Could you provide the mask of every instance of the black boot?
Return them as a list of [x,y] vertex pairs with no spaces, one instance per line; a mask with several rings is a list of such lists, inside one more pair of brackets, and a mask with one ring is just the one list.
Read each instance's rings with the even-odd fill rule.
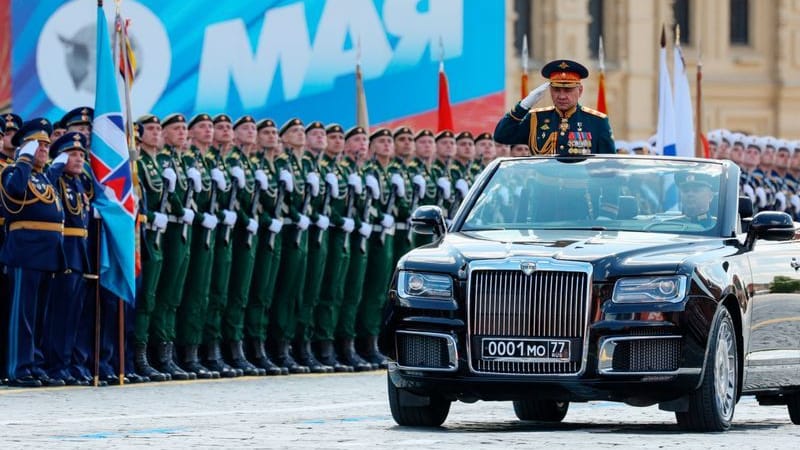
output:
[[157,382],[168,381],[167,375],[158,371],[151,366],[148,361],[146,344],[135,344],[134,357],[134,366],[135,372],[141,376],[146,377],[151,381]]
[[145,383],[151,381],[148,377],[140,375],[135,372],[129,372],[125,374],[125,378],[129,381],[126,382],[132,384]]
[[371,364],[361,358],[355,350],[353,339],[339,339],[337,342],[339,348],[337,353],[339,357],[339,361],[346,365],[352,366],[356,372],[374,370]]
[[184,346],[183,351],[183,358],[180,365],[185,371],[196,373],[198,379],[205,379],[220,378],[220,372],[210,370],[202,365],[199,360],[198,353],[198,345],[194,344]]
[[300,364],[309,367],[311,373],[331,373],[334,371],[333,367],[323,364],[316,359],[312,351],[310,341],[297,341],[293,346],[295,360]]
[[206,357],[203,365],[211,371],[219,373],[221,377],[228,378],[236,377],[241,375],[224,361],[221,354],[220,346],[218,341],[214,341],[206,345]]
[[342,364],[338,359],[334,349],[333,341],[329,340],[325,340],[317,342],[317,358],[322,364],[333,367],[335,372],[353,372],[354,368],[348,365]]
[[157,355],[155,369],[161,372],[169,374],[173,380],[189,380],[190,378],[189,374],[176,365],[173,359],[173,352],[174,348],[172,342],[159,342],[156,347]]
[[293,374],[310,373],[310,369],[306,366],[300,365],[291,357],[291,346],[287,340],[275,340],[275,349],[273,353],[273,360],[279,367],[286,368],[288,372]]
[[245,376],[259,376],[266,375],[266,371],[256,367],[245,358],[243,350],[243,344],[241,340],[237,341],[233,341],[229,342],[229,347],[230,357],[227,362],[234,368],[243,370]]
[[363,359],[369,363],[376,369],[387,369],[389,361],[387,357],[381,353],[378,347],[378,336],[367,336],[363,341],[362,352],[360,353]]
[[248,357],[254,366],[265,371],[267,375],[273,376],[276,375],[284,375],[288,374],[288,369],[284,374],[284,370],[273,363],[267,355],[265,350],[263,341],[256,339],[248,339]]

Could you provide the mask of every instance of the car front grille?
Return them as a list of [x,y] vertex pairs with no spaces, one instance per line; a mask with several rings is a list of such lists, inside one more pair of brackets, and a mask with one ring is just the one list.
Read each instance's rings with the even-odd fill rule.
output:
[[618,342],[614,350],[612,367],[614,372],[670,372],[678,370],[681,351],[681,340],[674,338],[661,339],[631,340]]
[[405,331],[401,331],[396,334],[397,360],[399,366],[406,369],[452,371],[456,369],[457,362],[455,352],[455,344],[451,336],[442,334]]
[[[587,328],[590,288],[589,290],[590,271],[582,265],[572,270],[537,270],[528,275],[519,270],[471,270],[468,297],[468,320],[471,368],[474,372],[525,375],[572,375],[580,373],[584,368],[584,351]],[[507,361],[483,359],[481,340],[486,337],[500,338],[567,339],[571,341],[570,361]]]

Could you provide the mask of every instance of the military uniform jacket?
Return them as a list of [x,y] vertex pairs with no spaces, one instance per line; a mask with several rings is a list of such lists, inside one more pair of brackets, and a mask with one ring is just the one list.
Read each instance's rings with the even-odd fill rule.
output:
[[411,177],[407,166],[402,158],[394,158],[390,163],[388,168],[390,173],[389,180],[389,193],[393,187],[391,180],[391,174],[399,174],[403,180],[405,196],[401,197],[398,195],[393,212],[389,212],[394,216],[396,223],[407,221],[411,213],[411,207],[413,191],[411,181]]
[[161,169],[161,173],[168,168],[172,168],[176,173],[177,177],[175,191],[169,194],[166,211],[170,216],[170,222],[178,222],[180,218],[184,215],[184,209],[188,195],[194,195],[188,193],[191,188],[189,181],[186,176],[186,170],[180,157],[174,149],[168,146],[156,155],[156,160]]
[[[254,176],[256,170],[248,158],[239,147],[234,147],[226,159],[226,163],[231,171],[235,167],[241,167],[245,176],[245,183],[244,187],[238,187],[236,194],[236,202],[237,224],[243,227],[247,226],[252,215],[253,204],[257,187]],[[236,179],[232,178],[231,183],[237,183]]]
[[138,175],[146,212],[147,223],[152,223],[154,219],[154,213],[157,212],[165,213],[165,211],[159,211],[161,201],[165,186],[163,181],[161,168],[155,158],[145,151],[141,151],[139,157],[136,162]]
[[307,188],[306,183],[306,178],[307,174],[302,165],[291,149],[287,148],[275,159],[275,167],[278,174],[282,170],[286,170],[292,175],[293,179],[294,188],[292,193],[284,197],[284,205],[282,209],[284,217],[289,217],[292,222],[296,223],[299,219],[300,214],[309,215],[310,207],[304,210],[303,206],[305,193]]
[[316,173],[319,177],[319,191],[317,196],[312,199],[310,211],[308,214],[312,224],[318,221],[320,215],[327,215],[323,210],[326,194],[327,196],[327,186],[324,179],[324,175],[320,172],[318,156],[307,150],[304,150],[301,162],[306,176],[312,172]]
[[332,173],[336,176],[338,187],[338,196],[331,195],[328,211],[322,213],[329,215],[331,225],[337,228],[341,227],[344,223],[344,219],[348,213],[348,204],[355,200],[349,197],[355,194],[348,188],[348,174],[335,158],[323,153],[319,163],[320,176],[324,180],[328,173]]
[[88,196],[85,190],[81,177],[77,177],[67,174],[62,174],[55,185],[64,209],[64,252],[66,260],[66,268],[82,273],[90,273],[91,267],[88,250],[88,233],[90,205]]
[[217,189],[217,196],[216,200],[218,208],[217,215],[220,223],[216,229],[217,237],[215,241],[216,245],[225,245],[223,236],[227,227],[221,223],[224,218],[223,209],[229,209],[234,212],[236,207],[234,198],[234,204],[231,204],[231,194],[233,188],[228,166],[219,149],[211,146],[204,156],[205,164],[210,174],[215,167],[221,170],[226,181],[226,190],[220,191],[214,185],[214,189]]
[[66,266],[63,245],[63,232],[64,212],[51,175],[41,170],[34,169],[31,157],[25,155],[19,157],[15,163],[4,168],[0,174],[0,203],[2,203],[7,233],[4,245],[0,252],[0,262],[8,266],[50,272],[62,271]]
[[211,209],[211,204],[212,190],[217,188],[212,181],[210,174],[212,167],[208,163],[201,152],[197,147],[193,146],[181,156],[182,162],[186,170],[194,167],[201,175],[201,184],[202,188],[200,192],[195,192],[193,196],[193,201],[194,209],[196,213],[193,225],[199,225],[203,222],[203,217],[202,213],[209,213]]
[[[347,178],[352,174],[356,174],[362,179],[362,190],[361,195],[351,191],[347,194],[352,196],[352,216],[349,217],[354,220],[356,229],[360,227],[363,221],[365,209],[368,203],[371,205],[372,200],[367,201],[367,191],[364,185],[365,179],[364,167],[359,167],[356,161],[345,155],[340,162],[339,167],[342,172],[344,177]],[[371,224],[372,217],[368,220]],[[347,217],[347,211],[345,211],[345,217]]]
[[528,143],[534,155],[543,155],[554,154],[566,156],[593,153],[615,153],[613,134],[608,118],[605,114],[579,104],[571,110],[563,114],[552,106],[527,110],[518,104],[499,121],[496,127],[494,137],[497,142],[511,145]]
[[[274,163],[264,150],[251,155],[250,160],[252,167],[256,170],[262,170],[265,174],[269,183],[266,191],[262,190],[259,195],[259,230],[265,229],[269,226],[272,219],[281,217],[282,211],[276,211],[276,203],[278,199],[279,189],[279,178]],[[284,198],[288,193],[284,192],[283,194]]]
[[453,201],[453,191],[455,180],[450,178],[450,169],[451,161],[444,162],[438,159],[435,159],[431,166],[431,173],[435,187],[438,179],[443,177],[448,179],[451,184],[451,189],[450,196],[445,198],[443,192],[436,186],[436,199],[434,204],[443,208],[445,211],[449,209]]
[[[408,164],[409,174],[412,180],[414,176],[418,175],[422,176],[425,181],[425,192],[422,198],[417,201],[417,206],[422,205],[432,205],[436,203],[438,191],[436,183],[436,178],[434,178],[431,168],[428,167],[422,159],[416,157]],[[413,189],[417,188],[412,183]]]
[[[379,199],[372,203],[371,209],[374,209],[374,219],[373,224],[379,224],[383,218],[383,214],[389,214],[395,216],[395,223],[399,220],[405,220],[405,217],[397,218],[401,212],[406,211],[406,217],[409,205],[406,198],[398,196],[393,194],[393,187],[391,181],[392,175],[396,173],[401,175],[397,167],[390,162],[384,167],[375,159],[374,159],[365,165],[364,170],[365,174],[372,175],[378,180],[378,184],[381,191]],[[394,195],[394,201],[391,200]]]

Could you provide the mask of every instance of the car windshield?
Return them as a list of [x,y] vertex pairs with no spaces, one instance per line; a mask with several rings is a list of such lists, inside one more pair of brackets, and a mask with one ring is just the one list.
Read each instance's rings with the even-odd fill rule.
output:
[[481,188],[478,198],[473,203],[461,227],[463,231],[522,229],[575,229],[629,231],[644,231],[714,235],[720,215],[719,197],[722,169],[720,163],[680,160],[637,158],[537,158],[502,161]]

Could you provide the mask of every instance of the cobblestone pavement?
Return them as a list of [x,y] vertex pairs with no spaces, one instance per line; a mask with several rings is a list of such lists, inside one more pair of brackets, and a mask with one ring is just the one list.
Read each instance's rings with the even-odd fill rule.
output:
[[638,408],[607,402],[572,404],[563,424],[549,425],[520,422],[514,417],[512,404],[498,402],[454,403],[447,421],[441,429],[400,428],[392,421],[386,398],[386,377],[384,371],[366,374],[290,376],[207,381],[158,383],[100,388],[61,388],[19,389],[0,388],[0,447],[5,448],[123,448],[139,447],[162,448],[344,448],[453,449],[499,447],[536,448],[721,448],[796,448],[800,439],[800,426],[792,426],[785,406],[760,407],[751,397],[745,397],[737,406],[734,428],[729,433],[699,434],[678,432],[672,413],[660,411],[656,407]]

